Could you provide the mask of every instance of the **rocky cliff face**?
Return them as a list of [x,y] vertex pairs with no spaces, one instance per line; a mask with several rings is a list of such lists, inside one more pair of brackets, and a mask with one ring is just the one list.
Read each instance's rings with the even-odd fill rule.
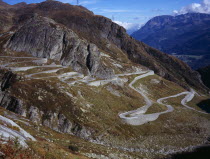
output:
[[52,20],[48,18],[40,17],[36,16],[29,20],[22,26],[18,29],[5,46],[6,47],[18,52],[23,52],[21,51],[27,52],[31,54],[36,57],[42,57],[56,60],[60,61],[62,65],[70,66],[76,71],[88,75],[90,74],[99,77],[105,78],[105,77],[109,78],[114,72],[109,68],[105,68],[105,66],[101,63],[100,58],[100,52],[97,46],[91,43],[89,43],[85,40],[80,39],[72,30],[68,29],[64,26],[59,24]]
[[[85,127],[73,121],[72,121],[63,114],[60,110],[55,111],[47,110],[46,112],[45,108],[39,109],[36,104],[36,106],[26,104],[26,101],[24,101],[11,94],[12,85],[13,85],[18,81],[20,80],[18,76],[15,74],[9,71],[5,70],[1,70],[0,73],[0,82],[1,87],[0,92],[0,106],[5,108],[6,109],[22,116],[27,117],[35,124],[38,125],[42,125],[50,128],[56,131],[69,134],[76,135],[82,138],[87,139],[92,139],[91,135],[93,130],[85,128]],[[69,103],[71,102],[69,99]]]
[[25,111],[22,105],[22,101],[18,99],[11,95],[10,96],[10,92],[8,90],[11,86],[16,80],[17,79],[16,75],[9,71],[8,72],[3,70],[1,70],[0,77],[1,78],[0,83],[1,87],[0,92],[0,105],[6,109],[14,112],[24,116],[25,112]]

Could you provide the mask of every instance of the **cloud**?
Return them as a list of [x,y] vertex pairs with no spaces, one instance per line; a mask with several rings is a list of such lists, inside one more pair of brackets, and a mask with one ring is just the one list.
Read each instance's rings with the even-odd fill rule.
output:
[[128,34],[131,34],[139,29],[141,29],[139,28],[143,25],[142,24],[134,23],[130,23],[118,21],[114,21],[114,22],[123,27],[126,29]]
[[203,0],[203,2],[201,3],[193,3],[189,5],[184,7],[180,10],[178,11],[179,10],[174,10],[174,12],[173,10],[174,14],[179,14],[194,13],[205,13],[210,14],[210,0]]

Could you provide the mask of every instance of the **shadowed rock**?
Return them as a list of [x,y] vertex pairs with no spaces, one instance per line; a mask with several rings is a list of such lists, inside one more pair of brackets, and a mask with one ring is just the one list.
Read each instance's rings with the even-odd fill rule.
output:
[[114,72],[109,68],[104,69],[105,66],[101,63],[99,50],[97,46],[91,43],[89,43],[85,40],[78,37],[76,33],[69,29],[64,26],[57,23],[51,19],[43,17],[36,16],[26,22],[23,26],[19,28],[16,32],[10,39],[6,45],[6,47],[18,52],[23,52],[21,51],[27,52],[33,55],[33,56],[52,59],[60,61],[62,65],[70,66],[76,71],[88,75],[90,74],[99,77],[110,77]]

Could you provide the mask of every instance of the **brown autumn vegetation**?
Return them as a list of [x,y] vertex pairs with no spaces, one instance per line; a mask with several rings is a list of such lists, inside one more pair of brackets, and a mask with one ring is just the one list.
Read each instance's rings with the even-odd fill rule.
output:
[[10,139],[9,140],[5,142],[7,143],[0,143],[0,158],[3,159],[31,159],[35,158],[40,159],[44,159],[44,156],[39,156],[33,152],[34,151],[28,148],[22,148],[19,143],[17,139],[14,140]]

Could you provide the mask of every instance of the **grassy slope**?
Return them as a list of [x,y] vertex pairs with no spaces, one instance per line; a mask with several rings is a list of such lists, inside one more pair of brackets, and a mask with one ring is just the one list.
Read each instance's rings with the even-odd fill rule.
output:
[[[135,156],[138,158],[145,156],[151,158],[163,155],[157,153],[165,148],[165,152],[171,149],[177,150],[192,145],[200,144],[204,140],[210,130],[207,130],[208,117],[184,108],[179,104],[183,96],[167,100],[168,103],[174,106],[175,110],[174,112],[162,115],[156,121],[140,126],[132,126],[124,124],[118,116],[119,113],[139,108],[145,104],[144,99],[136,92],[127,86],[137,75],[123,77],[129,80],[122,86],[113,84],[109,84],[98,87],[92,87],[82,83],[69,86],[65,83],[61,82],[56,78],[51,78],[35,80],[35,79],[22,78],[15,83],[10,90],[13,95],[23,101],[26,107],[35,106],[45,112],[50,110],[62,113],[72,121],[76,122],[86,127],[94,130],[92,137],[96,138],[101,137],[105,142],[110,143],[113,148],[109,148],[90,143],[73,136],[57,133],[45,127],[40,127],[40,132],[34,131],[34,129],[23,125],[23,127],[36,136],[41,137],[41,141],[46,138],[53,140],[54,145],[51,147],[62,147],[67,148],[71,142],[85,153],[93,153],[107,155],[111,153],[123,154]],[[182,87],[172,82],[163,79],[159,76],[155,75],[137,81],[134,85],[137,89],[140,86],[145,89],[149,97],[153,100],[154,104],[146,113],[152,113],[166,110],[165,106],[160,105],[154,102],[159,98],[169,96],[185,91]],[[144,149],[142,152],[134,153],[123,152],[113,147],[132,147]],[[33,69],[23,72],[16,72],[20,75],[34,73],[47,70],[43,68],[38,69]],[[72,71],[71,68],[59,70],[56,74],[60,74],[65,72]],[[126,63],[126,58],[123,57],[117,61],[124,66]],[[128,67],[127,71],[133,72],[132,64],[128,63]],[[107,63],[108,59],[104,57],[106,64],[113,68],[112,63]],[[200,97],[196,97],[196,103],[204,99]],[[116,68],[117,73],[124,72],[120,68]],[[66,92],[72,93],[73,97],[69,97]],[[15,56],[21,56],[16,53],[9,54]],[[12,61],[3,61],[7,63]],[[41,146],[46,143],[40,143]],[[116,95],[120,93],[120,97]]]
[[[98,87],[91,87],[81,84],[70,87],[64,84],[65,91],[72,93],[74,97],[72,105],[67,102],[71,100],[63,94],[59,95],[60,90],[56,90],[58,88],[58,80],[52,79],[55,81],[50,80],[46,81],[47,85],[53,89],[48,89],[46,86],[45,81],[41,80],[31,80],[18,83],[17,89],[22,91],[16,93],[20,95],[18,96],[24,99],[24,95],[19,93],[29,94],[26,92],[30,90],[30,93],[36,95],[37,89],[35,88],[42,88],[44,92],[48,92],[42,101],[37,100],[38,96],[26,96],[24,100],[34,104],[41,108],[53,110],[53,106],[60,105],[65,115],[69,118],[75,120],[84,126],[89,127],[95,130],[94,137],[103,137],[104,141],[111,142],[113,146],[141,147],[151,150],[159,150],[164,147],[170,151],[170,147],[176,148],[185,147],[192,145],[198,144],[204,139],[203,137],[207,136],[205,128],[207,120],[205,116],[184,108],[180,104],[182,97],[175,98],[168,100],[168,103],[174,105],[175,111],[167,114],[161,115],[159,119],[151,123],[140,126],[130,126],[122,123],[118,116],[118,113],[136,109],[144,105],[144,101],[141,96],[134,91],[128,88],[128,86],[123,87],[112,85],[108,86],[118,91],[121,95],[121,97],[116,96],[107,90],[108,85]],[[176,94],[185,90],[172,82],[164,80],[157,76],[152,76],[140,81],[142,85],[146,85],[151,98],[155,101],[158,98]],[[165,110],[164,106],[156,104],[149,109],[148,113],[163,111]],[[155,78],[162,81],[161,85],[157,84],[151,84],[150,80]],[[54,99],[54,101],[60,101],[55,104],[48,103],[49,99]],[[198,96],[196,100],[201,100]],[[134,78],[130,76],[130,80]],[[138,82],[134,85],[138,86]],[[43,95],[39,93],[39,97]],[[90,108],[86,106],[90,104]],[[13,92],[15,90],[13,86]],[[30,99],[26,98],[30,97]]]

